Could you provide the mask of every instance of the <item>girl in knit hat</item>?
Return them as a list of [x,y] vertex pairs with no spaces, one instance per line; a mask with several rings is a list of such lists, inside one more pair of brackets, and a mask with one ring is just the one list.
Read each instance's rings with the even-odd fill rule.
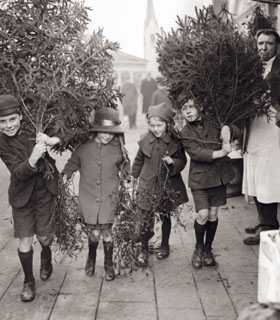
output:
[[118,112],[111,108],[103,108],[96,111],[92,127],[93,136],[85,143],[79,146],[73,153],[62,171],[64,182],[71,178],[73,173],[78,170],[80,171],[79,194],[79,204],[82,216],[89,232],[89,249],[88,256],[85,268],[85,273],[89,276],[93,276],[95,271],[96,252],[101,235],[103,239],[105,279],[106,281],[114,280],[115,276],[112,259],[113,251],[113,243],[111,230],[118,203],[118,193],[121,173],[125,177],[129,177],[129,160],[125,152],[123,144],[123,129],[118,125],[120,124]]
[[[132,167],[132,175],[134,179],[138,179],[137,194],[137,201],[139,209],[143,212],[143,223],[141,235],[141,253],[138,258],[140,266],[145,267],[148,265],[148,241],[153,236],[154,218],[154,211],[158,211],[158,208],[154,208],[153,204],[151,200],[154,194],[166,183],[167,188],[176,192],[176,206],[188,201],[186,189],[180,173],[184,168],[186,164],[186,157],[182,146],[179,141],[172,136],[170,130],[175,112],[164,103],[150,107],[146,116],[149,128],[148,132],[142,136],[139,142],[139,148]],[[169,255],[169,238],[171,230],[170,208],[167,206],[164,212],[160,212],[162,224],[162,238],[161,245],[157,253],[157,259],[166,259]]]

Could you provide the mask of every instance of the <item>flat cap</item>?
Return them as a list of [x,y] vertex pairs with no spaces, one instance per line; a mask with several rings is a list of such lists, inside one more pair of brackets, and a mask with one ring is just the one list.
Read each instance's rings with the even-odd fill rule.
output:
[[7,94],[5,95],[0,95],[0,117],[6,116],[12,114],[16,112],[20,109],[21,106],[19,102],[13,95]]

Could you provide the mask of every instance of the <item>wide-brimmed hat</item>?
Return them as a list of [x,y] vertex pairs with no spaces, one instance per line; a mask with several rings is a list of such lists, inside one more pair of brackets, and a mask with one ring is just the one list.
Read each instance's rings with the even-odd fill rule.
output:
[[160,104],[152,106],[149,107],[146,117],[148,119],[152,117],[159,117],[165,121],[170,123],[175,114],[175,110],[174,112],[167,104],[163,103]]
[[121,121],[120,120],[118,111],[114,109],[109,107],[104,107],[106,108],[101,108],[96,111],[94,115],[94,119],[91,126],[91,131],[95,132],[112,133],[124,133],[124,131],[120,126]]
[[0,95],[0,117],[6,116],[17,112],[20,110],[21,106],[19,102],[14,96],[9,94],[4,94],[6,95]]

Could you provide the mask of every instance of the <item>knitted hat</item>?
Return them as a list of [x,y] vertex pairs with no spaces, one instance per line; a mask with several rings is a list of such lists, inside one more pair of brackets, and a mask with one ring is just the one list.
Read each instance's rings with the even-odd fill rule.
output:
[[91,131],[97,132],[110,133],[124,133],[124,130],[119,126],[121,122],[120,121],[118,112],[115,109],[107,107],[105,107],[97,110],[94,115],[94,119],[92,124]]
[[21,106],[20,105],[19,101],[13,96],[9,94],[5,94],[7,95],[0,95],[0,117],[6,116],[14,113],[18,112]]
[[149,107],[147,115],[146,114],[147,119],[151,118],[152,117],[159,117],[165,121],[170,123],[175,114],[175,112],[169,107],[164,103],[162,103],[154,106],[151,106]]

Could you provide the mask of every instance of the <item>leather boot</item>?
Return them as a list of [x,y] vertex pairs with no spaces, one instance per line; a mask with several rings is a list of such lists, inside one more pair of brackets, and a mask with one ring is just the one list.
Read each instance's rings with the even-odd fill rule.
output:
[[41,262],[40,273],[40,277],[42,281],[45,281],[49,279],[52,273],[53,269],[52,262],[51,264],[52,258],[52,254],[51,249],[49,246],[45,246],[41,244],[42,248],[41,255]]
[[96,257],[96,251],[98,246],[98,242],[93,242],[89,240],[89,250],[87,259],[86,263],[85,270],[86,275],[90,276],[90,277],[94,275],[95,271]]
[[23,287],[23,289],[20,296],[22,302],[30,302],[34,300],[35,296],[35,281],[31,281],[33,282],[24,282]]
[[192,260],[192,264],[195,269],[199,269],[202,268],[203,264],[203,254],[202,254],[203,252],[202,247],[197,247],[196,245],[193,255]]
[[204,262],[204,266],[208,266],[207,267],[211,266],[215,266],[216,264],[216,262],[212,252],[212,248],[211,243],[206,243],[205,246]]
[[105,277],[105,281],[111,281],[115,279],[115,273],[113,265],[112,256],[113,258],[113,243],[111,242],[107,242],[103,241],[104,253],[104,263]]

